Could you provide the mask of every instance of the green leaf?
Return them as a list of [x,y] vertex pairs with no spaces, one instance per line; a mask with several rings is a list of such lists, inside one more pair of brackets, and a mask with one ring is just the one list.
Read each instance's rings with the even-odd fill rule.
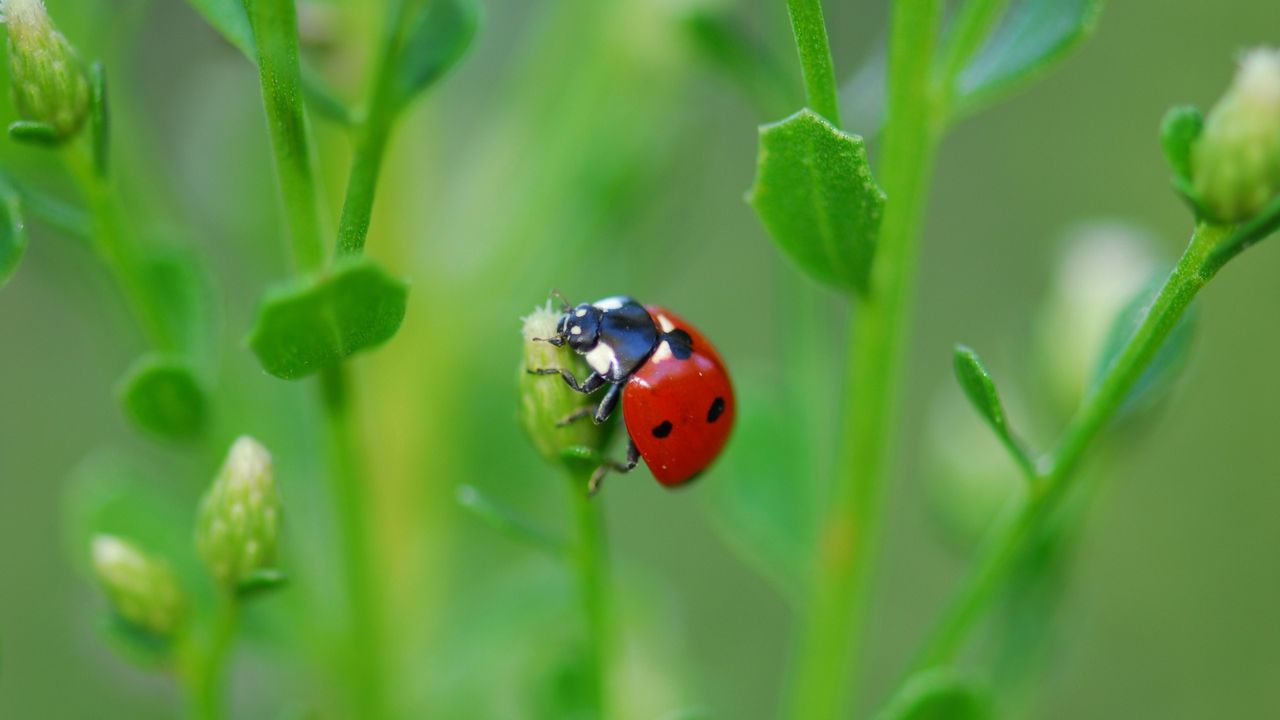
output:
[[269,293],[259,309],[255,323],[248,336],[248,344],[268,373],[283,379],[296,379],[308,376],[353,354],[379,345],[394,336],[404,317],[408,287],[403,281],[391,277],[369,258],[359,257],[339,261],[329,272],[303,279]]
[[54,148],[63,144],[66,139],[61,136],[53,125],[34,121],[15,121],[9,125],[8,131],[11,138],[15,141],[44,148]]
[[212,331],[214,306],[209,297],[209,290],[206,277],[202,274],[200,258],[189,249],[169,243],[151,248],[140,261],[141,275],[153,304],[159,309],[159,319],[164,325],[164,336],[172,341],[178,351],[188,357],[197,356],[204,350]]
[[1160,135],[1161,145],[1169,165],[1177,177],[1189,180],[1191,173],[1191,146],[1203,130],[1204,120],[1200,110],[1191,106],[1178,106],[1170,109],[1163,118]]
[[[1164,344],[1129,392],[1116,415],[1122,417],[1154,407],[1164,397],[1187,362],[1194,337],[1196,306],[1192,305],[1172,331]],[[1101,382],[1115,361],[1144,321],[1149,308],[1164,283],[1165,275],[1156,276],[1126,304],[1117,315],[1101,352],[1093,378],[1093,387]]]
[[843,132],[806,108],[778,123],[761,126],[756,180],[748,198],[776,244],[807,273],[826,284],[866,294],[885,200],[885,196],[871,174],[863,139]]
[[425,5],[407,25],[399,39],[392,70],[393,107],[403,107],[437,81],[453,67],[470,46],[478,25],[478,8],[472,0],[436,0]]
[[256,51],[249,19],[242,0],[187,0],[190,5],[225,39],[250,59],[256,58]]
[[252,571],[249,575],[239,582],[236,588],[236,596],[242,600],[254,599],[283,588],[288,584],[288,577],[280,570],[273,568],[260,568]]
[[90,128],[94,154],[95,169],[99,176],[106,177],[109,159],[110,119],[105,71],[102,62],[95,62],[90,69],[91,103]]
[[957,345],[954,352],[953,362],[956,378],[973,406],[1001,440],[1014,457],[1026,471],[1033,466],[1029,457],[1010,427],[994,381],[975,351],[965,345]]
[[5,286],[25,253],[28,242],[23,219],[21,204],[18,195],[9,188],[0,186],[0,289]]
[[134,363],[119,383],[117,393],[121,404],[130,420],[141,429],[169,439],[185,439],[195,436],[204,428],[207,412],[206,396],[192,370],[183,358],[149,352]]
[[1092,33],[1103,4],[1102,0],[1013,0],[1003,19],[983,46],[958,75],[953,90],[955,100],[961,112],[971,111],[1043,73]]
[[973,682],[958,675],[950,667],[923,671],[909,679],[883,712],[877,716],[878,720],[987,720],[994,715],[987,693]]

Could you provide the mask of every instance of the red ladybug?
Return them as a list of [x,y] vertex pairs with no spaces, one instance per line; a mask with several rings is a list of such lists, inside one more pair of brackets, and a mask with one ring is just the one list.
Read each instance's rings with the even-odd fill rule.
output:
[[588,394],[610,385],[593,413],[590,407],[563,420],[569,422],[591,414],[596,423],[607,421],[621,398],[629,442],[626,463],[608,460],[593,473],[589,489],[593,493],[608,470],[624,473],[634,468],[642,457],[658,481],[666,487],[678,487],[695,478],[713,462],[727,442],[735,417],[736,406],[730,377],[717,351],[697,330],[675,314],[657,306],[643,306],[628,297],[615,297],[570,307],[566,303],[554,337],[545,340],[557,346],[567,345],[585,358],[592,371],[580,384],[570,371],[559,368],[530,369],[534,374],[560,374],[572,389]]

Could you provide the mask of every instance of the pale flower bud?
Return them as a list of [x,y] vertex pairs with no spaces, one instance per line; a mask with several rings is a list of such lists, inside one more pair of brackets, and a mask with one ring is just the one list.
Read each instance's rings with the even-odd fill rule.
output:
[[47,13],[42,0],[3,0],[0,9],[8,29],[8,54],[12,99],[19,116],[25,120],[44,124],[51,127],[57,140],[67,139],[78,133],[88,116],[90,103],[90,87],[84,68],[71,44],[57,31]]
[[171,636],[184,617],[186,604],[184,595],[166,562],[147,554],[132,544],[114,536],[100,535],[92,539],[91,549],[93,570],[119,616],[140,628],[160,636]]
[[242,436],[235,441],[220,472],[202,500],[198,511],[196,535],[197,549],[208,570],[224,589],[234,591],[257,571],[275,569],[281,510],[280,500],[275,483],[271,456],[263,446],[248,436]]
[[591,399],[571,389],[559,375],[531,375],[528,370],[544,368],[565,368],[582,381],[590,372],[584,360],[566,346],[558,347],[539,339],[555,337],[561,315],[548,304],[522,319],[523,327],[524,349],[519,375],[519,421],[539,452],[550,462],[557,464],[570,460],[577,451],[599,452],[607,440],[606,426],[598,426],[588,417],[566,425],[559,424],[573,413],[592,404]]
[[1280,51],[1260,48],[1251,51],[1244,56],[1231,87],[1209,114],[1203,131],[1193,147],[1192,162],[1192,178],[1195,191],[1200,200],[1217,221],[1232,223],[1248,220],[1280,193]]

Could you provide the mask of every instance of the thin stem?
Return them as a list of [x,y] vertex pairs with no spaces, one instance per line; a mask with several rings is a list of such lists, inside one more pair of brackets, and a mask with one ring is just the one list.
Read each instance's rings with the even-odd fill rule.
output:
[[1043,470],[1031,478],[1031,495],[1017,500],[981,552],[976,563],[917,657],[911,673],[952,662],[959,648],[1011,572],[1021,551],[1052,515],[1070,488],[1070,480],[1089,446],[1114,415],[1198,293],[1217,268],[1212,265],[1212,253],[1229,231],[1222,227],[1201,225],[1150,307],[1140,327],[1107,370],[1105,376],[1068,425],[1054,451],[1042,463]]
[[260,80],[277,172],[296,267],[303,271],[318,269],[323,260],[319,206],[301,84],[296,31],[296,11],[292,0],[248,0],[245,5],[249,13],[258,54]]
[[383,675],[382,634],[377,593],[371,568],[374,556],[369,518],[368,496],[359,471],[362,465],[350,407],[349,384],[345,367],[335,364],[322,371],[320,381],[326,420],[326,435],[330,456],[331,493],[337,509],[342,540],[341,554],[349,605],[349,647],[346,654],[360,716],[374,718],[386,716],[381,683]]
[[601,503],[586,494],[588,476],[574,476],[570,491],[572,495],[577,526],[577,536],[573,549],[574,564],[578,575],[579,591],[587,633],[586,641],[589,664],[586,693],[593,717],[599,719],[607,717],[609,695],[607,674],[610,666],[610,623]]
[[197,669],[193,678],[192,699],[192,715],[197,720],[216,720],[226,716],[224,684],[228,656],[239,618],[239,607],[237,599],[229,593],[222,592],[219,597],[215,618],[208,646],[202,656],[196,661]]
[[835,75],[823,13],[821,0],[788,0],[788,11],[802,68],[808,105],[813,110],[822,115],[838,128],[841,123]]
[[793,718],[820,720],[846,717],[848,679],[855,674],[855,649],[861,630],[866,589],[877,532],[877,518],[887,452],[891,444],[905,327],[914,283],[919,229],[937,141],[936,107],[930,82],[930,66],[942,13],[940,0],[899,0],[894,6],[889,53],[889,118],[880,168],[888,199],[869,296],[854,318],[851,330],[842,424],[843,434],[834,494],[822,523],[818,554],[797,651],[790,708]]

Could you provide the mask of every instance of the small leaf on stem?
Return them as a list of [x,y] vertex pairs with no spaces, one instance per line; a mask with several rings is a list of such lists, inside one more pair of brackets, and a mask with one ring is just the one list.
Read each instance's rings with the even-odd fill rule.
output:
[[761,126],[756,180],[747,197],[776,244],[812,277],[839,288],[866,294],[885,200],[885,196],[872,175],[862,137],[844,133],[807,108],[778,123]]
[[135,425],[144,430],[169,439],[185,439],[197,435],[204,427],[207,410],[206,396],[192,369],[182,357],[151,353],[138,358],[118,384],[117,395],[126,414]]
[[369,258],[359,257],[340,261],[329,271],[297,281],[269,293],[262,303],[248,338],[249,345],[267,372],[282,379],[298,379],[312,374],[355,353],[377,346],[390,339],[398,330],[405,314],[408,286],[404,281],[392,277]]
[[15,121],[9,125],[8,130],[9,135],[14,141],[43,148],[54,148],[63,144],[68,139],[61,135],[55,126],[46,123],[34,121]]
[[90,129],[93,146],[95,170],[100,177],[105,177],[108,171],[110,120],[105,70],[102,62],[96,62],[91,66],[89,75],[90,91]]
[[28,243],[23,218],[21,204],[18,195],[9,188],[0,187],[0,289],[5,286],[24,254]]
[[478,8],[472,0],[435,0],[418,12],[404,32],[393,61],[393,107],[403,107],[448,72],[467,50],[475,34],[479,16]]
[[1204,125],[1203,114],[1194,106],[1178,106],[1170,109],[1163,118],[1160,135],[1161,145],[1167,160],[1176,177],[1189,180],[1191,173],[1191,153],[1192,145],[1202,132]]
[[956,378],[973,406],[996,433],[1025,470],[1029,470],[1033,466],[1020,442],[1014,435],[1009,425],[993,379],[976,353],[969,347],[959,344],[955,349],[953,362]]
[[1003,19],[980,50],[955,79],[952,93],[961,112],[968,112],[990,102],[1043,72],[1091,34],[1103,4],[1102,0],[1013,0]]

